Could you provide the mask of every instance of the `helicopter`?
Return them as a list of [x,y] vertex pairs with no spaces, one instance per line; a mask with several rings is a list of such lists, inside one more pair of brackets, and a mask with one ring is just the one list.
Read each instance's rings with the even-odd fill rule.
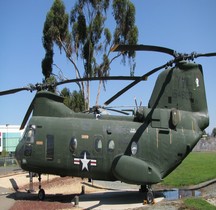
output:
[[[112,76],[104,78],[91,78],[87,80],[133,80],[130,84],[118,92],[103,104],[108,105],[132,87],[162,69],[159,74],[147,106],[138,106],[133,116],[103,115],[98,107],[94,107],[91,112],[79,113],[74,112],[63,104],[63,98],[57,94],[47,91],[48,88],[73,82],[84,81],[88,79],[74,79],[48,84],[47,83],[1,91],[0,96],[17,93],[24,90],[37,92],[27,111],[20,128],[25,130],[24,134],[16,148],[15,156],[21,168],[26,171],[38,173],[39,187],[38,198],[42,201],[45,197],[45,191],[41,185],[41,174],[50,174],[85,178],[97,180],[114,181],[119,181],[131,184],[140,185],[142,191],[146,193],[147,203],[153,203],[154,195],[151,186],[160,182],[175,169],[187,156],[202,137],[203,131],[209,126],[209,120],[202,66],[194,62],[195,58],[216,56],[216,53],[196,54],[198,53],[182,54],[168,48],[149,45],[117,45],[112,50],[116,52],[139,51],[151,51],[169,54],[174,58],[160,66],[155,68],[141,76],[136,77]],[[32,117],[28,120],[32,112]]]

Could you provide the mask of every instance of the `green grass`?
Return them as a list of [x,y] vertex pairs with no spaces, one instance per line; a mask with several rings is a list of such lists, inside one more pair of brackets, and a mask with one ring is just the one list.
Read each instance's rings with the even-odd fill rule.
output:
[[188,198],[184,200],[184,203],[186,208],[183,209],[187,209],[200,210],[216,210],[216,207],[210,204],[206,201],[204,199],[198,198]]
[[195,185],[216,178],[216,152],[193,152],[188,155],[188,156],[177,169],[173,171],[170,175],[166,177],[162,183],[162,185],[164,185],[176,187],[180,187],[184,186]]

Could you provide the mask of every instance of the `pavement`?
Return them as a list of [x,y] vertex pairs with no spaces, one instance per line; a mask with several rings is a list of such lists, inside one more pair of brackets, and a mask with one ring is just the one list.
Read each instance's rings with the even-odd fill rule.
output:
[[[112,191],[101,192],[88,194],[79,196],[79,202],[78,207],[88,210],[91,209],[99,210],[103,209],[107,209],[111,210],[113,209],[118,210],[127,209],[131,209],[147,207],[150,205],[144,204],[144,195],[136,190],[110,190]],[[155,198],[155,203],[159,202],[164,199],[161,197],[157,197],[159,198]]]
[[7,210],[11,208],[13,206],[15,202],[16,201],[12,199],[8,199],[7,196],[15,191],[12,190],[7,188],[1,187],[0,188],[0,208],[3,210]]
[[19,172],[17,171],[21,172],[21,171],[20,167],[16,166],[8,166],[6,167],[0,167],[0,209],[4,210],[8,210],[9,209],[14,205],[15,201],[14,199],[9,199],[8,196],[9,195],[13,193],[14,193],[16,186],[17,188],[16,183],[12,178],[14,177],[12,176],[11,175],[11,179],[4,178],[9,174],[13,174]]
[[15,173],[20,172],[23,170],[18,166],[8,166],[4,167],[0,167],[0,177],[7,176],[9,174],[14,174]]

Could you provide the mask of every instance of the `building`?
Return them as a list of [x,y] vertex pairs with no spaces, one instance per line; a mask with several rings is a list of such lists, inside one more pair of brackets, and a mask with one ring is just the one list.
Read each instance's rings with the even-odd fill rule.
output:
[[17,145],[19,141],[20,140],[23,133],[23,130],[19,130],[20,126],[18,125],[13,125],[7,124],[5,125],[0,125],[0,154],[4,151],[11,153],[14,153]]

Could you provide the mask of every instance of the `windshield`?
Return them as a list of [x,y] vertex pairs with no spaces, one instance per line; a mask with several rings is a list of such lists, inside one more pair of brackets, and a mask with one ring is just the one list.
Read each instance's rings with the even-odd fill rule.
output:
[[25,131],[23,138],[21,139],[27,143],[34,143],[35,129],[36,126],[32,125],[31,125],[26,129],[26,133]]

